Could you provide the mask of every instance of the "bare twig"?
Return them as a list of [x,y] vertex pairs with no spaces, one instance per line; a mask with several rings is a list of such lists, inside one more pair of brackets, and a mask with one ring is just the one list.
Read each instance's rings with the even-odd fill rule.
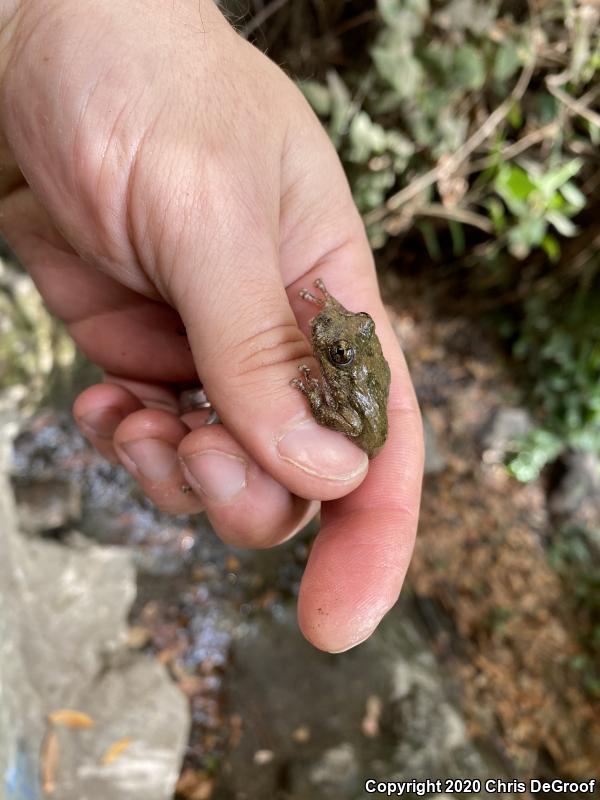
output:
[[[555,120],[546,125],[526,135],[519,140],[504,147],[497,153],[484,157],[469,164],[464,174],[469,174],[480,171],[496,164],[499,157],[503,160],[511,159],[538,143],[547,139],[551,139],[560,131],[561,123]],[[600,87],[595,87],[578,99],[579,104],[587,105],[595,100],[600,93]],[[578,113],[574,108],[566,106],[565,110],[568,115],[572,115]]]
[[545,82],[550,93],[573,113],[584,118],[592,124],[600,128],[600,115],[588,107],[586,98],[592,94],[597,94],[597,88],[588,92],[586,96],[578,99],[573,97],[563,90],[556,79],[559,76],[547,76]]
[[533,131],[517,141],[506,146],[497,152],[484,157],[470,163],[463,174],[470,174],[481,171],[496,164],[499,158],[506,161],[511,159],[538,143],[547,139],[554,138],[560,127],[556,121],[554,121],[542,127]]
[[289,0],[270,0],[272,1],[265,6],[249,21],[247,25],[242,28],[240,32],[241,36],[246,39],[253,33],[263,25],[265,21],[282,8]]
[[446,219],[458,222],[478,228],[486,233],[491,234],[494,229],[492,223],[485,217],[469,210],[457,207],[451,208],[447,208],[441,204],[432,203],[430,204],[416,207],[411,210],[412,216],[425,216]]

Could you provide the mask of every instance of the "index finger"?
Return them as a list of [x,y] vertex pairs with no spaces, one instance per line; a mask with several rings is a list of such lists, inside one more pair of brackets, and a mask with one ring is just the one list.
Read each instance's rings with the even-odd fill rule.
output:
[[[411,558],[417,526],[423,472],[424,450],[421,419],[418,404],[402,351],[380,300],[375,279],[366,282],[348,281],[348,263],[342,273],[329,263],[311,270],[314,277],[321,276],[334,295],[351,310],[368,311],[375,320],[377,333],[392,374],[388,407],[389,435],[383,450],[370,463],[368,476],[358,488],[343,498],[323,504],[320,531],[314,543],[301,585],[298,609],[299,624],[304,634],[316,647],[331,652],[341,652],[367,639],[397,599]],[[335,292],[341,278],[350,289]],[[363,289],[358,297],[357,287],[362,285]]]

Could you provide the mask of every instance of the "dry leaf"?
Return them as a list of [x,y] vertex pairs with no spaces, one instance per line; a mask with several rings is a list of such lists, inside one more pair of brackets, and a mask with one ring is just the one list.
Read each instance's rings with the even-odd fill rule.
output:
[[56,776],[59,759],[59,743],[57,734],[55,730],[51,729],[46,734],[42,743],[41,758],[41,766],[42,786],[44,793],[48,795],[54,793],[56,789]]
[[123,737],[110,745],[102,757],[101,764],[105,766],[109,765],[119,758],[124,751],[130,747],[133,742],[133,737]]
[[274,759],[274,755],[273,751],[266,749],[255,751],[254,755],[253,760],[256,765],[261,766],[271,763]]
[[363,718],[361,725],[361,730],[366,737],[373,738],[379,734],[379,722],[382,710],[382,701],[377,695],[372,695],[367,698],[365,715]]
[[232,749],[238,746],[239,742],[240,742],[243,730],[243,720],[240,714],[235,713],[230,716],[230,724],[229,747]]
[[188,800],[209,800],[212,794],[214,787],[214,778],[210,777],[204,772],[187,769],[182,774],[176,786],[176,794]]
[[311,736],[311,732],[309,726],[303,725],[295,729],[292,734],[292,738],[296,743],[303,744],[309,741]]
[[225,565],[228,572],[234,573],[239,571],[241,566],[241,562],[236,556],[232,555],[228,555],[225,561]]
[[127,635],[127,644],[130,649],[142,649],[151,641],[151,632],[144,626],[137,625],[129,628]]
[[73,729],[88,729],[94,726],[94,722],[91,717],[83,712],[70,709],[59,709],[52,712],[48,715],[48,719],[51,724],[57,726],[62,726]]

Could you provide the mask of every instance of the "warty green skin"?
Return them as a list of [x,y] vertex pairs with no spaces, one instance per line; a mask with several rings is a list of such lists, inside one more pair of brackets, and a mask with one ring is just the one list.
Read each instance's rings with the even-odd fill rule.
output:
[[[299,367],[303,377],[291,381],[307,398],[317,423],[344,433],[371,458],[379,452],[386,440],[388,431],[387,409],[390,381],[390,368],[384,357],[373,319],[366,312],[352,313],[327,292],[322,281],[317,279],[315,285],[323,295],[323,300],[303,289],[300,293],[303,298],[320,306],[321,310],[311,321],[311,336],[313,351],[321,369],[321,379],[312,378],[306,364]],[[341,343],[346,353],[353,351],[353,356],[349,364],[335,364],[330,351]]]

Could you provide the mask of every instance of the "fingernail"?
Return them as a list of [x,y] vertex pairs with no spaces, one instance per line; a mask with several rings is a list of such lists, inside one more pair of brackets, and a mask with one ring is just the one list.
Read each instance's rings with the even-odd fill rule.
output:
[[127,458],[122,461],[130,460],[134,468],[133,471],[128,463],[124,465],[134,472],[139,472],[140,476],[154,483],[161,483],[173,473],[177,460],[176,449],[168,443],[157,439],[148,438],[118,444],[118,450],[123,452]]
[[367,470],[368,456],[343,435],[322,426],[311,420],[304,420],[283,435],[277,442],[277,447],[281,457],[309,474],[333,480],[344,481],[351,479]]
[[118,408],[108,406],[95,409],[77,418],[77,423],[91,434],[97,437],[111,439],[116,429],[124,417]]
[[217,503],[223,503],[228,502],[238,494],[247,484],[247,463],[241,458],[221,451],[211,450],[182,457],[184,473],[193,487],[198,490],[209,499]]

